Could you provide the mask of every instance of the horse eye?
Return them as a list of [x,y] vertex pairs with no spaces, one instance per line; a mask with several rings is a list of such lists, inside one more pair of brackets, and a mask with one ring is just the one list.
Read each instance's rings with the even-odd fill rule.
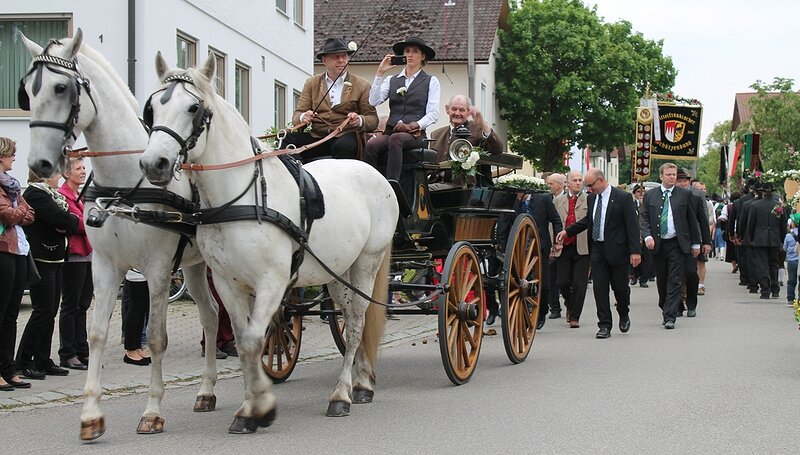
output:
[[55,87],[55,93],[60,94],[65,92],[67,88],[68,87],[64,84],[57,84]]
[[195,104],[191,106],[188,111],[191,113],[193,113],[197,112],[199,108],[199,104]]

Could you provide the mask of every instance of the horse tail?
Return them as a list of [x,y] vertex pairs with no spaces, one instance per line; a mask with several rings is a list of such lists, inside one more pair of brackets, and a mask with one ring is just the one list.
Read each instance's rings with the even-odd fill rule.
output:
[[[367,309],[365,317],[365,322],[362,340],[362,346],[369,362],[372,365],[373,371],[377,364],[377,354],[379,346],[383,337],[386,321],[386,309],[385,305],[370,304]],[[373,299],[386,304],[388,300],[388,293],[390,262],[392,246],[390,243],[385,252],[382,263],[376,275],[372,295]]]

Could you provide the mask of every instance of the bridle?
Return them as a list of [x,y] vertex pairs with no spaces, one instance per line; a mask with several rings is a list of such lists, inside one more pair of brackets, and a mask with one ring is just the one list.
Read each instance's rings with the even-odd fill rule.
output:
[[81,90],[84,89],[92,102],[95,112],[97,112],[97,105],[91,94],[90,83],[89,79],[81,75],[77,59],[69,60],[47,54],[48,49],[55,44],[62,44],[58,41],[52,40],[41,54],[33,57],[31,69],[21,78],[18,91],[18,103],[21,110],[30,111],[30,99],[25,88],[26,79],[32,74],[34,75],[32,90],[34,96],[38,95],[42,85],[42,75],[45,68],[54,73],[65,76],[70,79],[71,83],[67,84],[70,100],[70,111],[66,120],[62,123],[51,121],[35,120],[29,121],[29,128],[43,127],[56,129],[65,132],[62,141],[62,154],[66,155],[72,150],[69,144],[78,138],[74,131],[79,119]]
[[[201,134],[208,129],[210,130],[210,123],[213,116],[213,112],[205,106],[204,100],[196,94],[186,88],[186,84],[194,86],[194,82],[190,76],[183,74],[178,74],[167,77],[163,82],[170,85],[153,93],[148,99],[144,107],[143,118],[145,124],[149,129],[149,136],[155,132],[162,131],[172,137],[180,146],[179,158],[176,164],[178,166],[184,163],[188,160],[188,151],[194,148]],[[164,92],[158,101],[163,105],[170,100],[176,87],[180,83],[186,92],[190,94],[198,102],[194,106],[196,110],[192,119],[192,130],[189,136],[185,139],[172,129],[164,125],[153,125],[153,114],[152,101],[154,96],[159,93]]]

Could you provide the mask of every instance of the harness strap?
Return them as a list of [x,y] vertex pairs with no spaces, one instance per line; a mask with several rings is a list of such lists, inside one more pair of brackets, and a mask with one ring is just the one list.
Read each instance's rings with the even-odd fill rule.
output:
[[261,207],[254,205],[237,205],[225,207],[203,209],[193,214],[189,221],[199,225],[217,224],[226,222],[241,221],[252,221],[258,217],[276,225],[289,235],[292,239],[302,245],[308,242],[308,234],[297,226],[287,217],[281,213],[273,209],[266,207]]

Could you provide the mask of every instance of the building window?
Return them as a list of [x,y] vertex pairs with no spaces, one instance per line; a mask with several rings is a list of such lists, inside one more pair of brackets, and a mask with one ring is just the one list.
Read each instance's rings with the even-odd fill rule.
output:
[[180,68],[187,69],[191,67],[195,67],[196,65],[197,53],[196,55],[197,40],[184,33],[179,31],[176,38],[177,46],[177,66]]
[[274,111],[275,115],[274,122],[275,120],[274,127],[281,128],[286,125],[286,85],[278,81],[275,81],[274,92]]
[[247,123],[249,124],[250,120],[250,104],[249,100],[250,96],[250,70],[248,66],[237,61],[235,65],[235,106]]
[[298,107],[301,95],[301,91],[293,90],[293,111],[296,111]]
[[216,72],[214,84],[217,93],[220,97],[225,98],[225,85],[226,63],[226,58],[225,54],[213,48],[209,47],[209,55],[213,56],[216,62]]
[[294,0],[294,10],[293,12],[294,22],[302,27],[304,24],[304,0]]
[[287,13],[287,1],[285,0],[276,0],[276,8],[280,11],[285,14]]
[[22,111],[18,110],[17,94],[20,80],[28,70],[32,57],[17,34],[21,32],[29,39],[44,47],[51,38],[58,39],[63,38],[69,35],[71,17],[67,15],[49,16],[40,16],[0,16],[0,70],[0,110],[8,110],[13,112],[4,113],[0,115],[20,115]]

